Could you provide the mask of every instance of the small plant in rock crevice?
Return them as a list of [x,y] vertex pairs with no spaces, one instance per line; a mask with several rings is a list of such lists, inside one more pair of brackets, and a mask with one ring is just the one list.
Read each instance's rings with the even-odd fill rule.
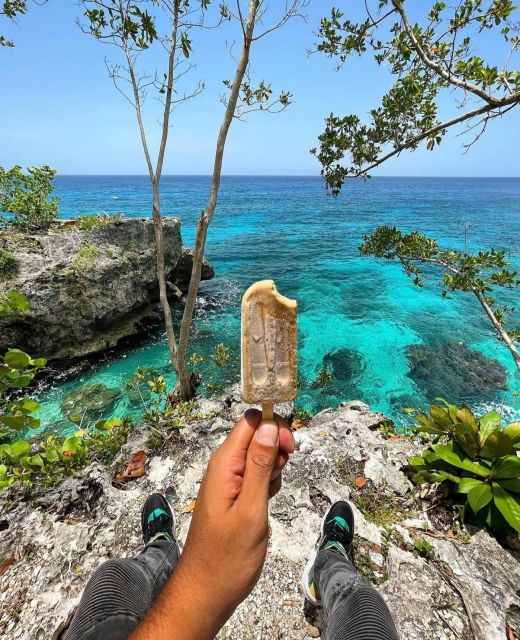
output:
[[432,444],[419,456],[410,456],[408,472],[412,480],[417,484],[441,482],[449,486],[450,496],[459,508],[461,519],[481,527],[485,526],[496,534],[504,535],[512,529],[520,532],[520,457],[516,454],[520,447],[520,422],[514,422],[502,428],[500,414],[495,410],[478,417],[466,406],[458,408],[439,398],[436,403],[431,404],[429,416],[421,412],[416,417],[419,426],[416,432],[431,438]]
[[316,377],[312,383],[312,386],[316,388],[324,388],[328,387],[332,383],[333,377],[331,372],[327,368],[323,368],[317,373]]
[[18,263],[15,256],[9,251],[2,248],[0,248],[0,280],[7,280],[11,279],[17,275],[18,271]]

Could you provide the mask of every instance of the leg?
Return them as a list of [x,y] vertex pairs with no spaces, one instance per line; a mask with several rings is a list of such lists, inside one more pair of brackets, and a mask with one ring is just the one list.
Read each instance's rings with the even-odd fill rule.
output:
[[71,624],[65,635],[65,640],[121,640],[126,639],[144,616],[163,588],[176,565],[180,553],[176,541],[158,540],[147,545],[137,557],[131,558],[109,560],[98,568],[87,584]]
[[358,575],[351,561],[336,550],[324,549],[318,553],[314,566],[314,580],[320,595],[321,605],[318,618],[318,624],[322,631],[322,637],[326,640],[397,640],[398,636],[389,610],[380,594],[362,578]]

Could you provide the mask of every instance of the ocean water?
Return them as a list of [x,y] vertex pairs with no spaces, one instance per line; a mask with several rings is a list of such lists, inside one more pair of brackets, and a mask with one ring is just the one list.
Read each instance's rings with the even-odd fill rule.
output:
[[[458,294],[447,300],[440,296],[438,272],[427,273],[427,286],[418,289],[397,265],[360,256],[358,249],[364,235],[379,225],[390,224],[407,231],[417,229],[436,238],[445,247],[464,248],[464,224],[469,224],[469,250],[492,247],[508,250],[512,262],[520,267],[520,179],[375,178],[368,182],[351,182],[338,199],[327,194],[319,177],[224,177],[218,207],[209,231],[206,255],[216,269],[216,279],[202,284],[190,350],[205,354],[204,383],[219,383],[220,371],[208,356],[220,341],[229,346],[234,357],[225,374],[227,380],[237,378],[240,332],[240,298],[247,287],[256,280],[272,277],[282,293],[297,300],[299,309],[299,373],[306,382],[299,392],[297,406],[315,411],[348,399],[360,399],[404,425],[408,420],[405,407],[422,407],[439,394],[454,402],[466,402],[476,409],[498,407],[509,417],[520,416],[520,404],[514,391],[520,390],[520,378],[509,353],[497,339],[475,298],[469,294]],[[100,382],[122,392],[110,415],[139,414],[139,410],[125,390],[125,384],[138,367],[152,367],[172,380],[163,332],[159,332],[146,343],[93,366],[75,378],[41,390],[39,397],[46,404],[41,412],[44,428],[68,431],[74,427],[64,421],[60,405],[66,393],[81,385]],[[85,214],[122,212],[128,217],[150,216],[150,189],[147,177],[58,176],[55,183],[63,218]],[[181,218],[184,245],[192,246],[196,221],[207,200],[209,177],[164,177],[162,189],[163,213]],[[310,384],[325,363],[335,373],[331,385],[323,390]],[[485,381],[496,369],[505,368],[507,388],[497,389]],[[468,375],[468,355],[460,345],[466,345],[491,360],[478,363]],[[518,291],[505,293],[499,298],[510,305],[519,299]],[[426,361],[414,367],[423,352],[418,347],[427,348]],[[446,358],[447,344],[456,350]]]

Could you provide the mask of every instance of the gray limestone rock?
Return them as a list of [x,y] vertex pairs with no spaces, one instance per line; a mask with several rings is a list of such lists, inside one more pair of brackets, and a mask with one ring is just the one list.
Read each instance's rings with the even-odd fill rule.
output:
[[[0,349],[17,346],[35,356],[58,360],[66,360],[86,356],[116,346],[122,339],[139,334],[158,320],[156,308],[159,298],[155,262],[155,240],[152,220],[132,218],[85,230],[68,227],[27,234],[16,233],[10,230],[0,234],[0,247],[9,251],[15,256],[19,271],[14,279],[0,282],[0,289],[14,289],[27,295],[31,310],[22,314],[12,314],[0,320]],[[186,290],[186,278],[191,266],[192,253],[182,248],[180,221],[172,217],[164,219],[166,278],[182,290]],[[205,261],[202,272],[203,279],[213,277],[213,268]]]
[[[421,499],[400,469],[407,456],[417,451],[417,445],[405,440],[386,440],[373,428],[382,418],[361,403],[344,403],[337,411],[321,412],[309,425],[294,432],[297,448],[285,471],[282,491],[270,503],[271,534],[266,564],[259,583],[218,635],[220,640],[237,638],[299,640],[316,636],[316,630],[304,618],[304,600],[298,580],[308,557],[316,547],[321,519],[330,504],[339,499],[354,500],[358,570],[377,584],[395,619],[402,640],[506,640],[506,625],[520,629],[520,564],[515,553],[502,547],[484,531],[467,538],[447,537],[436,526],[430,502]],[[119,489],[111,484],[113,471],[94,464],[77,477],[66,479],[41,498],[38,505],[15,501],[1,517],[5,523],[0,533],[0,567],[11,558],[0,588],[0,636],[8,639],[50,638],[76,605],[87,580],[106,558],[131,556],[139,551],[141,544],[139,512],[148,494],[172,488],[178,540],[185,541],[192,515],[182,510],[196,497],[210,455],[223,440],[243,407],[235,387],[219,398],[199,401],[199,418],[182,428],[176,443],[164,448],[158,456],[152,453],[144,476]],[[383,498],[403,512],[392,511],[386,530],[375,521],[359,495]],[[428,558],[416,557],[413,552],[413,537],[421,535],[433,546]],[[143,433],[139,429],[123,450],[126,457],[143,446]],[[367,481],[365,489],[356,489],[353,477],[361,473]],[[388,524],[395,529],[396,534],[388,538]]]

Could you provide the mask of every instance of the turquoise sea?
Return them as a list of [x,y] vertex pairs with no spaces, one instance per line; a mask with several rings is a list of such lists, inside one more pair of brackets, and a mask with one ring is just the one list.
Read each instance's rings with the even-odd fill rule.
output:
[[[422,406],[439,394],[454,402],[464,401],[477,408],[500,407],[509,417],[520,416],[520,401],[514,397],[520,388],[520,378],[509,353],[497,339],[474,296],[459,294],[445,301],[436,285],[440,278],[432,271],[423,290],[416,288],[397,265],[359,256],[358,248],[364,235],[382,223],[396,225],[404,230],[418,229],[437,238],[442,247],[464,248],[464,224],[469,224],[469,250],[493,246],[509,251],[511,261],[520,267],[520,179],[375,178],[368,182],[350,182],[341,197],[335,199],[326,193],[319,177],[224,177],[219,203],[209,234],[206,254],[216,269],[216,279],[202,284],[191,349],[206,355],[205,380],[214,384],[220,374],[207,356],[219,341],[228,345],[235,357],[227,375],[232,377],[238,373],[238,362],[241,295],[253,281],[272,277],[282,293],[299,301],[299,372],[307,382],[300,391],[296,404],[315,411],[348,399],[359,398],[404,425],[409,419],[403,408]],[[137,367],[152,367],[171,378],[163,333],[159,332],[149,341],[60,384],[42,389],[39,395],[46,405],[41,414],[46,429],[54,426],[67,431],[59,406],[65,393],[81,385],[98,381],[123,392],[111,415],[139,412],[123,388]],[[128,217],[150,216],[150,188],[146,176],[60,176],[55,181],[63,218],[102,212],[122,212]],[[206,201],[209,177],[164,177],[161,200],[164,213],[181,217],[184,245],[193,243],[195,222]],[[325,364],[334,375],[331,385],[323,390],[309,384]],[[464,344],[491,359],[473,362]],[[518,302],[518,290],[501,296],[504,303]]]

